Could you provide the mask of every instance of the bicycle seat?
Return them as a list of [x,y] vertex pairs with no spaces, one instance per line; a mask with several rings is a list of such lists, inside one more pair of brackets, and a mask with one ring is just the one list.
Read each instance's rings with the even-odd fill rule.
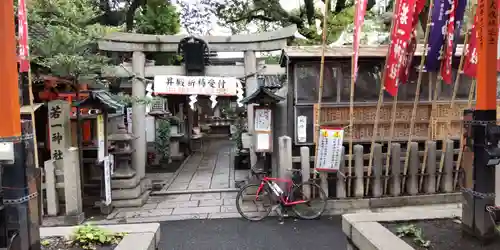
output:
[[262,168],[252,168],[251,171],[255,174],[264,174],[267,172]]

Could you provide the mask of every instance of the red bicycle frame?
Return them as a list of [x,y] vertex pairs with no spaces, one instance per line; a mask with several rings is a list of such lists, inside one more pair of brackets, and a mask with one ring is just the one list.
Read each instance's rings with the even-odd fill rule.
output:
[[268,177],[267,176],[262,179],[262,180],[257,190],[255,199],[257,200],[260,192],[266,184],[270,186],[269,181],[273,181],[277,183],[286,183],[287,195],[282,194],[280,195],[279,196],[281,203],[285,206],[291,206],[299,204],[307,203],[308,201],[304,200],[290,201],[289,198],[292,190],[293,184],[294,184],[292,180]]

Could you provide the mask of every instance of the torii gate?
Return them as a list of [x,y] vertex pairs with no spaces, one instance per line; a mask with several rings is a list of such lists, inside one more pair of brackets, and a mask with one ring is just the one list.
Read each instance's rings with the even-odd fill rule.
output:
[[[205,76],[222,77],[227,76],[241,78],[246,78],[246,95],[252,94],[258,87],[256,75],[270,75],[285,74],[285,70],[278,65],[266,65],[259,70],[257,63],[256,52],[261,52],[281,50],[286,44],[288,38],[293,37],[297,30],[295,24],[279,30],[254,34],[226,36],[205,36],[200,38],[208,44],[210,51],[221,52],[244,52],[244,65],[233,65],[207,66],[205,70]],[[132,81],[132,97],[144,98],[146,94],[146,83],[140,78],[153,77],[159,75],[186,75],[185,68],[181,66],[152,66],[146,65],[145,52],[177,52],[179,43],[186,36],[176,35],[151,35],[117,32],[105,36],[99,43],[99,49],[103,51],[124,52],[132,52],[132,66],[114,66],[103,70],[103,75],[110,77],[130,77],[130,71],[135,75]],[[132,156],[132,164],[136,171],[136,175],[141,179],[145,178],[146,155],[146,130],[145,122],[146,108],[144,104],[134,103],[132,107],[132,124],[133,134],[139,137],[133,143],[134,152]],[[252,132],[252,117],[249,117],[249,132]],[[248,114],[253,114],[252,107],[249,107]]]

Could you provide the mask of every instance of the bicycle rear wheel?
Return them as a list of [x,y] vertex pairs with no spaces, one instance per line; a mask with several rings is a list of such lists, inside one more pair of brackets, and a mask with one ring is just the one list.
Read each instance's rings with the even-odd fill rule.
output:
[[292,191],[294,201],[302,200],[306,203],[297,204],[292,206],[292,209],[297,216],[302,219],[315,219],[322,215],[326,207],[327,203],[327,197],[325,192],[320,186],[315,183],[310,182],[306,182],[294,187]]
[[237,210],[242,217],[248,220],[253,221],[259,221],[263,219],[268,216],[271,211],[272,206],[272,202],[271,195],[268,191],[268,188],[265,186],[257,193],[260,184],[247,184],[241,188],[237,195],[236,200],[236,206]]

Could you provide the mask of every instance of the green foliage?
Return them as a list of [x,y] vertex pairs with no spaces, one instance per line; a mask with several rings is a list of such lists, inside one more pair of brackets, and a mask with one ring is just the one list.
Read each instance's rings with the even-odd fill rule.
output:
[[96,249],[97,246],[102,245],[109,245],[116,244],[127,234],[121,233],[111,233],[103,230],[103,229],[88,224],[78,227],[72,236],[72,244],[80,247],[84,249]]
[[415,226],[416,225],[410,224],[412,225],[404,225],[397,228],[396,233],[398,237],[409,237],[413,238],[413,240],[418,246],[427,248],[430,247],[431,242],[429,240],[425,240],[424,238],[422,229]]
[[156,150],[160,153],[161,161],[168,161],[170,157],[170,144],[171,124],[169,120],[170,119],[159,119],[158,123],[158,127],[156,131],[156,137],[155,142]]
[[97,52],[97,39],[107,33],[118,29],[92,23],[101,14],[93,0],[33,0],[29,2],[28,11],[30,33],[37,34],[36,39],[30,39],[32,61],[48,69],[54,75],[65,78],[76,78],[82,75],[94,75],[99,74],[102,67],[108,63],[109,59]]
[[175,6],[171,5],[169,1],[161,0],[149,0],[145,6],[138,9],[135,15],[136,25],[135,30],[137,33],[150,34],[169,35],[178,33],[180,29],[180,19],[179,14],[176,10]]

